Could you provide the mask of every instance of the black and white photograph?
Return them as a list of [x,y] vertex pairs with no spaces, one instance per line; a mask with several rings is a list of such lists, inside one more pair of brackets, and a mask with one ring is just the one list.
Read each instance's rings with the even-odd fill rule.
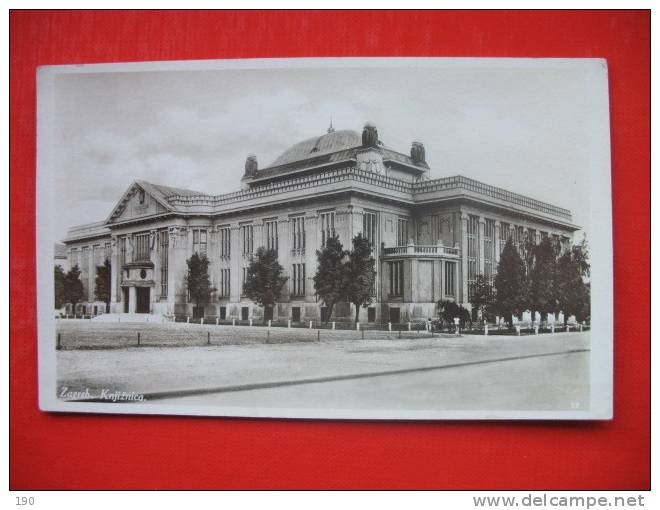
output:
[[424,58],[317,58],[187,61],[40,67],[37,78],[37,233],[40,408],[47,411],[341,419],[612,419],[612,268],[609,104],[607,62],[601,59]]

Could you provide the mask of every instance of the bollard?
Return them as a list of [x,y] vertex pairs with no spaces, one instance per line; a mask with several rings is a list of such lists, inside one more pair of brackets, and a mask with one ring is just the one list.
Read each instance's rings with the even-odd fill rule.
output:
[[456,336],[460,335],[459,329],[459,325],[457,323],[456,326],[455,335],[458,335]]
[[488,332],[489,328],[488,329],[488,324],[485,324],[484,327],[484,335],[487,336],[488,336]]
[[411,322],[408,322],[408,331],[411,331]]
[[317,332],[317,341],[321,342],[320,341],[320,329],[318,329]]
[[207,345],[210,345],[210,332],[207,332]]
[[580,324],[579,327],[579,331],[582,332],[583,330],[583,324]]
[[137,345],[140,346],[140,332],[138,332],[137,335]]
[[555,330],[554,324],[555,323],[551,324],[551,334],[554,334]]
[[58,333],[57,336],[57,342],[56,349],[59,350],[61,349],[61,333]]
[[539,326],[537,325],[534,326],[534,331],[535,335],[538,335],[539,333]]
[[249,319],[249,326],[251,327],[253,324],[253,319]]
[[202,317],[200,323],[202,326],[204,323],[204,317]]
[[289,328],[290,330],[291,326],[291,320],[289,319],[287,323],[287,328]]
[[190,316],[187,316],[187,321],[185,322],[189,323],[190,321]]
[[310,320],[309,323],[309,329],[312,329],[313,325],[313,321]]
[[388,331],[391,332],[392,330],[392,323],[390,322],[388,322]]
[[332,330],[335,330],[335,321],[333,321],[332,324]]
[[219,325],[219,317],[216,317],[216,325]]
[[520,326],[517,325],[516,328],[517,335],[520,336],[521,334],[521,330]]
[[566,327],[566,332],[570,332],[570,325],[567,324]]
[[272,321],[270,320],[268,320],[268,328],[272,327],[271,326]]

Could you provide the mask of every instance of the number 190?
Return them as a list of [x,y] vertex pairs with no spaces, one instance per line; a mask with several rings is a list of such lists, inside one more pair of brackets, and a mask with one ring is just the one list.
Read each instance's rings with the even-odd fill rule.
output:
[[16,499],[16,506],[33,506],[34,504],[34,497],[29,497],[23,496],[21,497],[17,496]]

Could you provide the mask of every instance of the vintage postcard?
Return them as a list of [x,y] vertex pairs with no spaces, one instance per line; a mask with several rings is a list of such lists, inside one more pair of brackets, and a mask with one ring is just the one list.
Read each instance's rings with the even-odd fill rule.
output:
[[167,62],[41,67],[38,72],[37,226],[40,407],[46,411],[352,419],[608,419],[612,417],[612,249],[608,77],[606,60],[592,59],[359,58],[355,59],[275,59]]

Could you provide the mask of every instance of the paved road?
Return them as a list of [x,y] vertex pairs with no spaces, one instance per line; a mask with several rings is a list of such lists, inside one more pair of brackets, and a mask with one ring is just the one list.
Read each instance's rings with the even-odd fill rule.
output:
[[426,410],[561,410],[589,409],[589,352],[575,352],[567,354],[532,357],[515,360],[474,364],[432,370],[410,371],[403,373],[316,383],[311,383],[241,391],[231,391],[159,400],[159,403],[175,404],[269,408],[284,408],[289,407],[323,409]]

